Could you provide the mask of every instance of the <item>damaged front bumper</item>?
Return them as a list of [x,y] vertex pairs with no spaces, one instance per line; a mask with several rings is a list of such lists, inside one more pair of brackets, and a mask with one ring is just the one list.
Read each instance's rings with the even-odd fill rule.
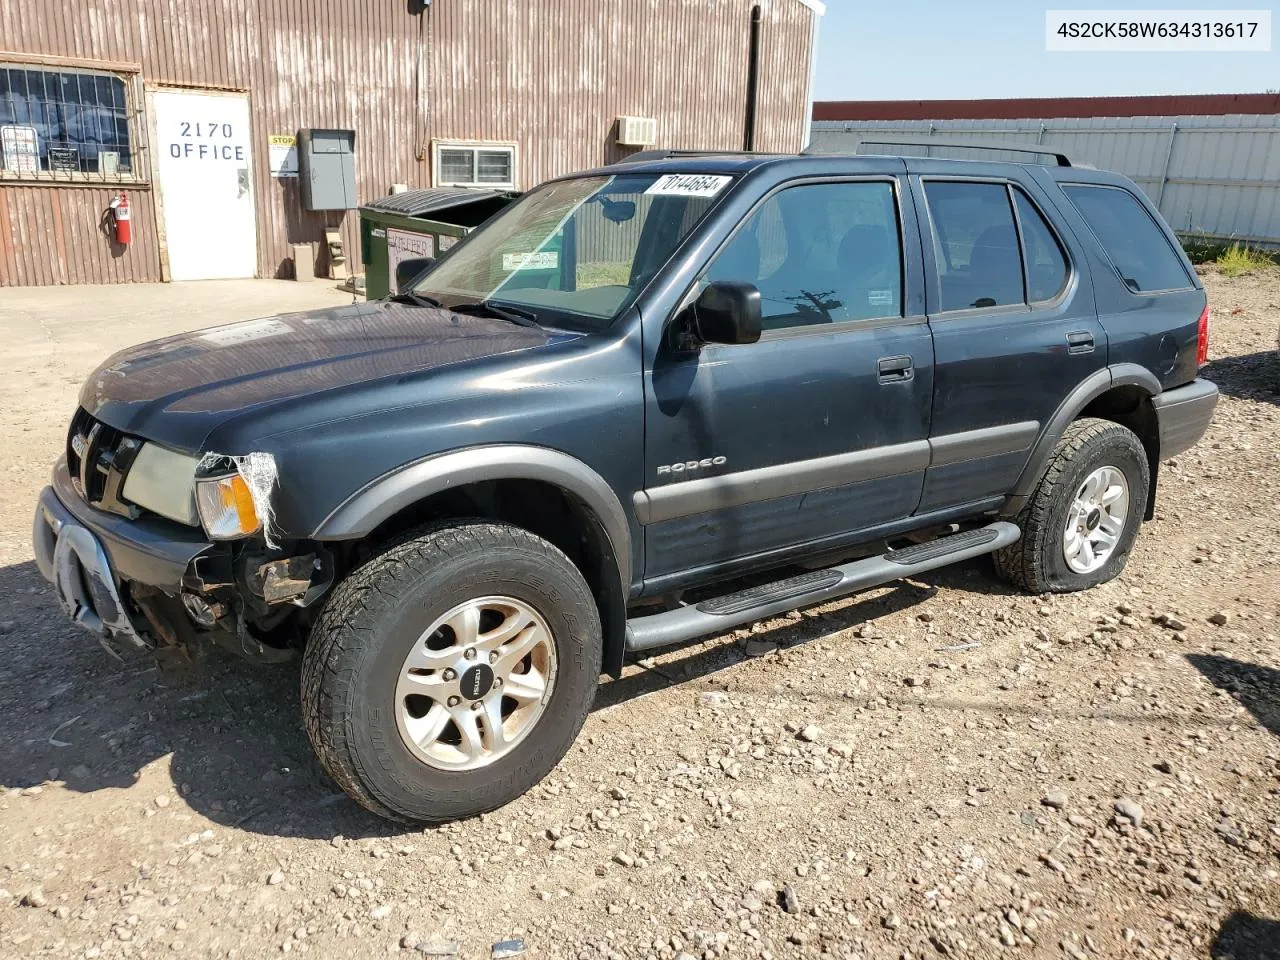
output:
[[121,584],[127,581],[178,596],[190,562],[213,546],[198,529],[189,530],[159,518],[131,519],[92,509],[75,491],[64,458],[55,466],[52,485],[42,490],[33,521],[33,543],[37,568],[56,588],[61,606],[72,620],[88,630],[133,647],[150,647],[121,596]]
[[155,650],[162,663],[192,663],[203,647],[211,643],[256,664],[281,663],[295,656],[300,639],[298,619],[328,590],[334,579],[334,557],[318,543],[292,541],[276,546],[248,540],[234,545],[207,540],[202,530],[156,516],[127,517],[92,507],[78,494],[64,458],[55,467],[51,485],[42,490],[34,517],[33,544],[38,569],[55,587],[61,605],[72,621],[98,635],[106,648]]

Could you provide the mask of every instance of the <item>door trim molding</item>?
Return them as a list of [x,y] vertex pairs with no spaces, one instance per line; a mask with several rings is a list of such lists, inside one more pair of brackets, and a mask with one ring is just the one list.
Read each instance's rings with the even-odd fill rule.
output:
[[1040,426],[1039,421],[1025,421],[1015,423],[943,435],[930,439],[932,453],[930,467],[938,467],[966,461],[981,459],[1026,451],[1030,449],[1039,434]]
[[1039,421],[1024,421],[903,443],[666,484],[637,491],[632,498],[637,521],[644,525],[800,494],[811,493],[864,481],[914,473],[934,467],[1028,451],[1040,433]]
[[633,497],[633,504],[639,523],[646,524],[798,494],[814,492],[865,480],[876,479],[923,470],[928,466],[930,458],[929,440],[921,440],[799,461],[676,483],[638,491]]

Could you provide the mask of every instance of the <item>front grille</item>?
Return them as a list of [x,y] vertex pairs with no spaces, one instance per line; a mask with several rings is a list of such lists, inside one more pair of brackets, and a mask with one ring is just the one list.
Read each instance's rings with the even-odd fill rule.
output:
[[72,420],[67,441],[67,465],[75,488],[88,503],[103,510],[129,517],[137,516],[138,510],[120,500],[120,492],[129,467],[142,442],[95,418],[83,408],[79,408]]

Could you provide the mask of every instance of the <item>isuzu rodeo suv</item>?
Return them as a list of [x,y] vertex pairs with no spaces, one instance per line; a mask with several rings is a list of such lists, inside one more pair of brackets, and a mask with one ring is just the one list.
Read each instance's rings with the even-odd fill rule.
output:
[[323,766],[360,805],[396,821],[438,822],[491,810],[528,790],[564,756],[583,723],[602,673],[617,675],[627,654],[678,643],[986,553],[1004,578],[1034,593],[1081,590],[1117,577],[1153,508],[1161,461],[1196,444],[1212,418],[1218,390],[1197,375],[1207,356],[1207,296],[1173,234],[1144,195],[1125,177],[1069,165],[909,158],[665,153],[553,180],[531,191],[437,260],[402,263],[400,292],[384,300],[231,324],[124,349],[85,382],[65,447],[35,512],[35,555],[70,617],[108,642],[181,657],[212,643],[260,664],[301,656],[301,711]]

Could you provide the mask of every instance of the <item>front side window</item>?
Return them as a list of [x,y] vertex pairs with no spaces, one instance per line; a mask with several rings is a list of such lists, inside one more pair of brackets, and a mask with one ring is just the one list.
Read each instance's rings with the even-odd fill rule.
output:
[[703,283],[729,280],[751,282],[761,291],[764,330],[902,316],[902,258],[895,192],[892,183],[877,181],[804,184],[779,191],[762,203],[719,252],[699,280]]
[[1093,232],[1129,288],[1135,292],[1184,289],[1193,285],[1179,257],[1163,232],[1136,198],[1126,190],[1114,187],[1068,184],[1062,188]]
[[0,62],[0,177],[102,181],[142,178],[137,156],[138,148],[131,123],[134,76],[111,72]]
[[603,329],[629,305],[730,185],[731,177],[639,174],[611,176],[590,176],[552,182],[530,192],[454,249],[425,276],[415,290],[450,306],[486,300],[524,309],[543,323],[588,331]]

